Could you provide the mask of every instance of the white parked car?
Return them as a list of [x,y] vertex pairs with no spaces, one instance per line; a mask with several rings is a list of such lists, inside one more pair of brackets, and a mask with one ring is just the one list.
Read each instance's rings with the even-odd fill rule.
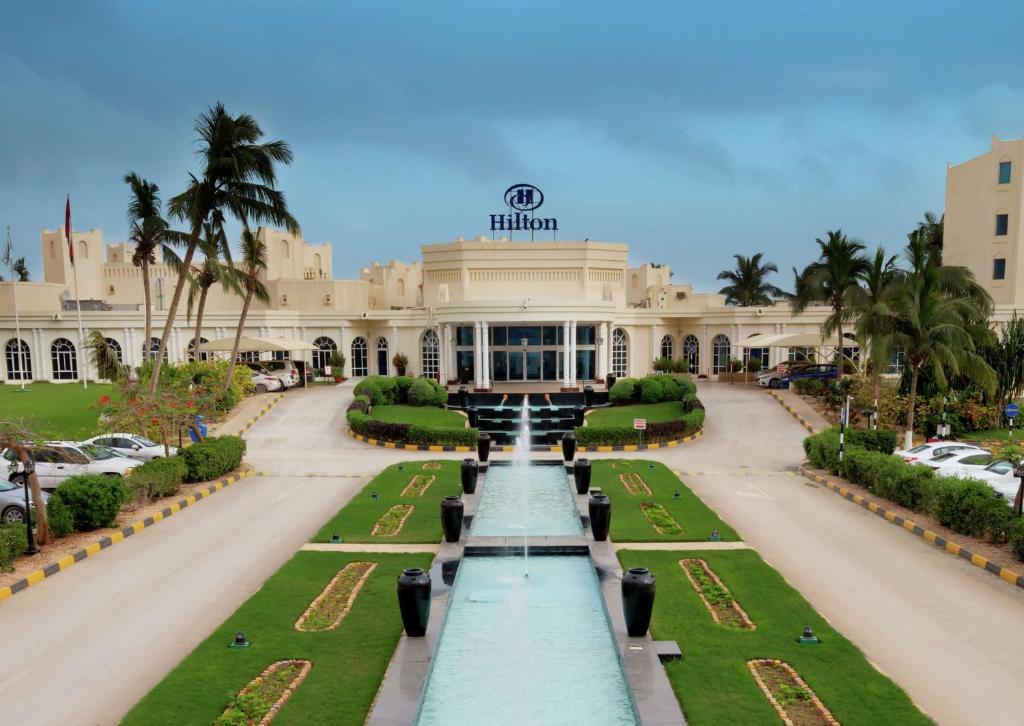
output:
[[[163,445],[140,435],[125,433],[112,433],[95,436],[80,443],[84,445],[92,445],[109,449],[122,456],[143,461],[165,457],[165,451]],[[176,447],[169,447],[169,454],[173,457],[177,452]]]
[[261,372],[253,370],[252,373],[252,380],[255,393],[262,393],[278,391],[284,388],[283,382],[277,377]]
[[895,451],[893,455],[900,456],[906,462],[914,464],[931,464],[930,460],[941,455],[967,449],[971,449],[978,453],[992,453],[987,450],[977,446],[961,442],[939,441],[927,443],[908,449]]
[[969,477],[984,469],[995,461],[995,457],[990,454],[976,451],[972,449],[962,449],[957,451],[944,453],[929,459],[927,464],[936,470],[936,474],[941,475]]
[[[84,474],[96,474],[129,476],[138,462],[110,451],[93,451],[93,456],[85,452],[93,447],[84,448],[73,442],[61,441],[53,441],[39,446],[33,445],[29,447],[34,461],[36,473],[42,489],[50,491],[55,489],[66,479],[72,476]],[[26,480],[23,467],[15,451],[11,449],[4,449],[1,455],[8,463],[9,481],[22,486]]]
[[290,388],[298,385],[301,381],[301,375],[299,370],[294,363],[289,359],[278,361],[266,361],[261,363],[269,374],[280,379],[286,388]]
[[1008,504],[1013,505],[1021,480],[1013,474],[1013,466],[1009,461],[1001,460],[993,463],[981,470],[970,474],[970,478],[975,478],[985,482],[1000,496],[1007,500]]

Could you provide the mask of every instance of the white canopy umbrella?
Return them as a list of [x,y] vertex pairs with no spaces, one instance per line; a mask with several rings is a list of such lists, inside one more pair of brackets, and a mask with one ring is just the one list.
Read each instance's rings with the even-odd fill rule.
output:
[[[838,335],[833,335],[823,340],[819,333],[783,333],[779,334],[755,334],[733,344],[737,347],[742,348],[795,347],[812,348],[829,347],[834,348],[840,345]],[[842,347],[857,347],[858,343],[854,339],[846,338]]]
[[[287,338],[269,338],[241,337],[239,341],[239,352],[286,351],[307,351],[318,350],[315,345],[297,339]],[[233,336],[213,340],[200,344],[199,348],[200,352],[231,352],[234,348],[235,339]]]

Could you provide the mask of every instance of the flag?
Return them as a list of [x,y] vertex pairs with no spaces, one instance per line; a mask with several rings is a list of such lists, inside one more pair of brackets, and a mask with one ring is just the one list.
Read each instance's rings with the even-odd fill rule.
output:
[[10,235],[10,230],[8,226],[6,234],[6,241],[3,249],[2,262],[4,266],[10,266],[12,259],[13,247]]
[[72,236],[71,229],[71,216],[70,197],[68,194],[66,203],[65,226],[65,231],[68,247],[70,260],[72,265],[74,264],[74,257]]

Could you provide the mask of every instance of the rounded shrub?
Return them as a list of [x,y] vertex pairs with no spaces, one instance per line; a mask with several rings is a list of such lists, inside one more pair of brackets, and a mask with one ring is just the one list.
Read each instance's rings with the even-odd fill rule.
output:
[[643,403],[650,404],[661,402],[663,400],[664,392],[661,382],[656,378],[650,377],[643,380],[641,386],[641,399]]
[[56,537],[63,537],[69,535],[75,531],[73,515],[70,510],[60,497],[51,496],[46,506],[48,526],[51,534]]
[[145,463],[134,469],[127,483],[134,496],[141,499],[147,499],[165,497],[174,494],[183,482],[188,472],[188,467],[185,460],[182,456],[171,456],[173,457],[155,459]]
[[678,382],[674,376],[661,376],[660,383],[662,390],[662,401],[677,401],[681,399],[681,390]]
[[614,405],[627,405],[633,403],[634,395],[636,387],[636,382],[632,379],[626,377],[615,382],[609,392],[609,400]]
[[27,541],[25,527],[20,524],[0,524],[0,572],[12,572],[15,559],[23,553],[27,546]]
[[71,476],[57,488],[52,497],[61,500],[62,504],[70,511],[74,524],[74,529],[78,531],[89,531],[102,527],[111,526],[127,497],[127,491],[122,477],[97,474]]
[[413,406],[426,406],[433,405],[436,400],[436,395],[435,390],[430,381],[426,379],[421,378],[415,380],[409,389],[408,396],[409,404]]
[[199,482],[210,481],[239,467],[246,449],[245,441],[237,436],[223,436],[219,437],[209,437],[202,442],[183,449],[179,454],[186,464],[185,480],[189,482]]

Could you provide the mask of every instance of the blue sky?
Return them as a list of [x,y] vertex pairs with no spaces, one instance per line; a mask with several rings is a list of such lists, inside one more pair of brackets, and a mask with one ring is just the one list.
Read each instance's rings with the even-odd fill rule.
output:
[[507,185],[527,181],[544,189],[546,215],[559,218],[560,238],[629,242],[632,260],[670,263],[677,281],[716,290],[715,274],[732,263],[731,254],[762,251],[783,270],[776,282],[789,288],[792,268],[810,261],[814,238],[837,226],[869,243],[896,249],[925,210],[942,211],[946,161],[958,163],[988,150],[990,134],[1012,139],[1024,135],[1024,48],[1009,31],[1023,26],[1024,4],[1017,2],[655,2],[246,2],[35,2],[0,5],[0,226],[8,225],[38,279],[39,229],[61,225],[65,192],[71,192],[75,228],[101,228],[110,243],[126,235],[124,174],[131,169],[157,182],[167,197],[181,190],[196,165],[192,120],[219,99],[232,111],[253,113],[270,138],[284,138],[294,147],[295,163],[280,173],[280,183],[308,240],[333,242],[335,275],[348,278],[372,260],[417,260],[420,245],[484,233]]

